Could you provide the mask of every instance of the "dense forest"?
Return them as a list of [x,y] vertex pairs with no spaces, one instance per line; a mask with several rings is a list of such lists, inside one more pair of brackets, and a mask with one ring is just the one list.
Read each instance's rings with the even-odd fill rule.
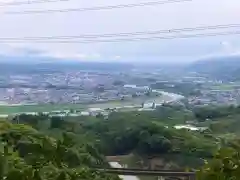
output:
[[[67,179],[71,180],[80,179],[89,180],[100,179],[119,179],[117,176],[104,174],[93,169],[99,167],[109,167],[105,156],[114,155],[124,155],[133,153],[143,157],[161,155],[179,156],[184,160],[185,157],[191,157],[195,166],[190,167],[186,165],[185,168],[190,168],[197,171],[199,180],[220,180],[239,178],[239,161],[240,163],[239,146],[240,142],[237,135],[239,130],[238,121],[240,107],[211,107],[197,108],[190,110],[183,107],[165,105],[152,112],[117,112],[111,113],[107,119],[100,115],[96,117],[85,116],[77,117],[50,117],[44,114],[34,115],[36,116],[23,114],[18,116],[0,121],[1,152],[0,169],[0,179],[13,179],[32,180],[51,179],[58,180]],[[190,121],[208,127],[208,129],[201,131],[192,131],[185,129],[175,129],[173,125],[182,124]]]
[[73,134],[65,132],[57,139],[44,135],[44,133],[38,131],[27,125],[15,124],[1,120],[0,124],[1,140],[0,163],[0,179],[4,179],[11,180],[15,179],[24,180],[38,180],[49,179],[53,180],[68,179],[84,179],[88,180],[99,179],[112,179],[118,179],[117,176],[108,175],[91,170],[89,167],[102,166],[108,166],[104,158],[91,143],[83,139],[83,141],[76,141]]

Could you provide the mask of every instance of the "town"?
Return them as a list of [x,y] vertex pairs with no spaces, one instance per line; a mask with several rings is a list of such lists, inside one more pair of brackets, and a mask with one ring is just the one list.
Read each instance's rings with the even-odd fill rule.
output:
[[[174,72],[166,74],[164,69],[149,69],[133,68],[129,70],[122,69],[113,71],[69,70],[64,70],[60,69],[56,72],[48,71],[44,71],[40,73],[30,72],[23,68],[22,72],[8,73],[0,73],[0,110],[1,114],[34,113],[41,112],[67,114],[70,112],[86,114],[92,114],[92,109],[114,109],[143,110],[147,110],[164,103],[186,103],[192,106],[202,106],[212,104],[218,105],[221,104],[238,105],[240,102],[240,93],[239,89],[240,85],[236,82],[222,82],[202,75],[197,73],[187,72]],[[165,93],[170,93],[176,97],[181,98],[175,98]]]

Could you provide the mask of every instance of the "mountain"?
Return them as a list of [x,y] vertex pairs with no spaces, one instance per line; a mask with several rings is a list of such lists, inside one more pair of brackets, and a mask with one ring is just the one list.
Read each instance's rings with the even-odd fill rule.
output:
[[65,59],[65,60],[53,58],[44,57],[22,56],[21,57],[15,56],[0,56],[0,73],[29,73],[33,72],[37,73],[46,72],[70,71],[68,70],[75,71],[127,71],[132,69],[133,65],[132,64],[116,62],[92,62],[80,61],[72,59]]
[[198,73],[207,75],[213,78],[219,79],[220,80],[224,80],[231,81],[240,80],[240,56],[231,56],[225,57],[227,56],[223,57],[217,57],[205,60],[200,60],[188,66],[187,70],[189,71],[193,71]]

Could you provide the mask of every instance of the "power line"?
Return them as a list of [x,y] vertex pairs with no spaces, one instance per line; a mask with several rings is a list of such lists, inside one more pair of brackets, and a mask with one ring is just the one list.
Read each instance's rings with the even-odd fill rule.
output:
[[100,6],[84,8],[80,8],[64,9],[55,9],[39,10],[21,11],[11,11],[3,13],[4,14],[14,15],[27,14],[41,14],[58,13],[77,12],[93,11],[106,10],[119,9],[126,8],[130,8],[148,6],[152,6],[166,4],[182,2],[189,2],[193,0],[162,0],[160,1],[154,1],[142,3],[128,4],[123,4],[108,6]]
[[240,31],[227,31],[229,32],[210,33],[194,34],[188,35],[184,35],[166,36],[155,36],[136,38],[122,38],[118,39],[100,40],[81,40],[83,41],[77,40],[72,41],[74,40],[69,41],[63,40],[38,40],[30,41],[26,39],[23,39],[19,41],[0,41],[0,43],[28,43],[26,42],[33,43],[46,43],[65,44],[77,43],[80,44],[93,43],[97,43],[122,42],[142,41],[143,40],[158,40],[156,39],[162,40],[181,39],[197,38],[202,37],[212,37],[219,36],[236,35],[240,35]]
[[27,5],[36,4],[49,3],[60,2],[71,1],[69,0],[38,0],[34,1],[24,1],[16,2],[4,3],[0,3],[0,7],[5,6],[16,6]]
[[119,33],[99,34],[87,34],[71,36],[51,36],[31,37],[27,37],[13,38],[14,37],[7,38],[9,37],[0,38],[0,40],[53,40],[75,39],[89,39],[104,38],[128,37],[148,35],[165,34],[175,33],[190,32],[198,31],[215,30],[225,29],[232,28],[239,28],[240,26],[240,24],[220,24],[222,25],[204,26],[191,27],[183,28],[167,29],[161,30],[151,31],[147,31],[129,32]]

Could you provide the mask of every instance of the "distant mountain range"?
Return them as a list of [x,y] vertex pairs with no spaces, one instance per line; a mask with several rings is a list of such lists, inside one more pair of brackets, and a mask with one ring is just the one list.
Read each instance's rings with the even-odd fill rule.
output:
[[194,63],[187,68],[188,71],[193,71],[199,73],[208,75],[214,78],[216,78],[220,80],[240,80],[240,56],[229,56],[227,57],[217,57],[205,60],[201,60]]
[[134,67],[132,66],[134,65],[126,63],[108,62],[91,62],[72,60],[73,59],[65,60],[52,58],[40,57],[33,57],[29,56],[25,57],[9,56],[11,57],[5,56],[0,56],[0,73],[8,72],[13,73],[25,73],[25,72],[29,73],[33,72],[37,73],[44,72],[69,71],[85,71],[83,70],[91,71],[119,71],[117,70],[126,71],[130,70]]

